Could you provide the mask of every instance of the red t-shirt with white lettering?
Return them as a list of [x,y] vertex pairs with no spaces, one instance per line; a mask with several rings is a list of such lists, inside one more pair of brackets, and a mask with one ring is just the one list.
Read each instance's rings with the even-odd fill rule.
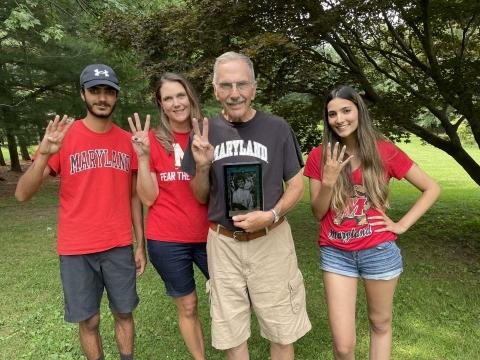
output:
[[60,151],[50,157],[48,164],[51,169],[51,175],[60,175],[60,208],[58,224],[58,235],[57,250],[60,255],[74,255],[101,252],[115,247],[126,246],[132,244],[131,199],[131,188],[132,170],[137,170],[137,163],[129,133],[114,124],[107,133],[97,133],[92,131],[85,126],[82,120],[76,120],[68,131],[64,139]]
[[181,170],[181,162],[184,152],[189,140],[189,133],[174,133],[174,149],[173,153],[168,153],[156,138],[153,131],[149,133],[151,147],[150,152],[150,163],[151,171],[156,173],[159,187],[159,194],[153,205],[149,207],[147,218],[146,237],[150,240],[185,243],[198,243],[207,241],[208,225],[207,206],[199,203],[194,196],[189,183],[191,177]]
[[[319,246],[331,246],[348,251],[362,250],[374,247],[383,242],[397,239],[397,234],[390,232],[373,232],[379,226],[371,227],[369,217],[382,215],[379,211],[370,205],[362,179],[362,169],[358,168],[352,171],[352,178],[354,186],[354,196],[348,209],[340,214],[336,213],[330,208],[320,222],[319,241]],[[386,180],[389,181],[392,177],[402,179],[413,165],[413,161],[401,150],[391,142],[383,140],[379,140],[376,145],[384,165]],[[321,181],[322,179],[322,146],[313,149],[309,154],[304,171],[304,176]],[[370,220],[374,222],[379,220]]]

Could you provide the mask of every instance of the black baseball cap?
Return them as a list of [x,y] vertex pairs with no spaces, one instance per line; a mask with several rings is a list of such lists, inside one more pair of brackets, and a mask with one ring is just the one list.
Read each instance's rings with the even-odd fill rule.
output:
[[102,64],[91,64],[84,68],[80,76],[80,86],[84,89],[99,85],[106,85],[111,87],[119,91],[120,89],[118,78],[112,68],[106,65]]

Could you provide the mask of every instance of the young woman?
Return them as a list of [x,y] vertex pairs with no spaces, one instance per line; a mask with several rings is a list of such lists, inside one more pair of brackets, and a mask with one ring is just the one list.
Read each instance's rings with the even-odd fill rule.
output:
[[180,332],[188,348],[194,359],[205,359],[205,354],[202,330],[197,311],[197,299],[194,276],[193,262],[208,279],[206,244],[208,228],[207,207],[197,202],[189,185],[189,176],[180,169],[184,151],[189,141],[189,134],[192,127],[192,118],[201,118],[199,103],[192,87],[182,76],[167,72],[161,78],[156,88],[155,94],[160,113],[160,123],[156,131],[149,131],[150,118],[148,114],[143,132],[138,114],[134,114],[135,124],[128,118],[133,134],[133,142],[138,158],[137,192],[143,203],[149,207],[146,228],[147,245],[150,260],[163,280],[168,294],[174,299],[177,309]]
[[[314,215],[320,222],[319,242],[321,263],[330,325],[333,338],[334,359],[354,359],[356,338],[355,312],[358,278],[363,278],[366,292],[370,330],[370,360],[390,359],[392,332],[392,307],[394,292],[399,276],[403,269],[401,253],[395,242],[397,235],[406,232],[432,205],[440,194],[440,187],[403,152],[374,129],[365,104],[356,91],[347,86],[342,86],[333,90],[327,98],[324,110],[324,131],[323,144],[311,150],[303,173],[310,178],[311,205]],[[421,193],[419,198],[400,220],[395,222],[386,215],[388,204],[388,182],[391,177],[404,178],[415,186]]]

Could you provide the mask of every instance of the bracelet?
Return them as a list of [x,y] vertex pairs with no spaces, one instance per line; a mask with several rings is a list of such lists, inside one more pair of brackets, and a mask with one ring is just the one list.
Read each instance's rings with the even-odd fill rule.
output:
[[280,218],[280,217],[279,213],[274,209],[276,208],[272,208],[270,211],[273,213],[274,217],[273,222],[274,224],[278,222]]

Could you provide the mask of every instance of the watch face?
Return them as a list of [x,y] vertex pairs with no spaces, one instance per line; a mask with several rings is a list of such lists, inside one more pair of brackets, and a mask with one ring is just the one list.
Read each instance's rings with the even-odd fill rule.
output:
[[227,219],[231,219],[234,215],[244,214],[252,211],[263,210],[263,195],[262,172],[262,168],[260,163],[234,163],[234,164],[224,164],[224,176],[226,208],[226,215]]

